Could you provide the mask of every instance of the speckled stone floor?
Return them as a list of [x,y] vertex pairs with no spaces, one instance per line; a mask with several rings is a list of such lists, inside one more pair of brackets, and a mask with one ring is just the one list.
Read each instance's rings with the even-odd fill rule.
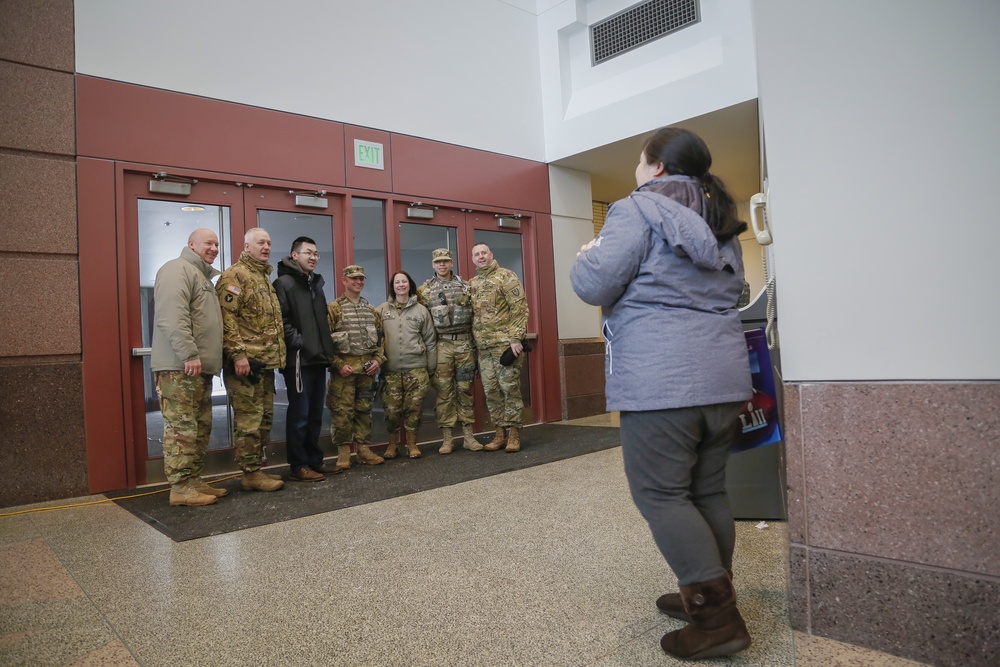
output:
[[[676,664],[659,650],[659,636],[682,625],[656,612],[653,602],[658,594],[677,589],[629,497],[618,448],[376,503],[177,544],[111,502],[12,515],[18,510],[101,501],[101,496],[0,510],[0,665],[9,665],[501,665],[658,666]],[[784,523],[758,528],[754,522],[740,522],[734,571],[742,610],[755,642],[749,650],[727,659],[701,661],[705,665],[881,665],[900,667],[916,663],[790,631],[787,604],[787,538]],[[582,423],[614,423],[607,418]]]

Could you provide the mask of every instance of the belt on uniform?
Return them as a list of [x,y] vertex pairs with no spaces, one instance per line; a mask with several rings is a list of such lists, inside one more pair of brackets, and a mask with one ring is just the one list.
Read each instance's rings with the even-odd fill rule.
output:
[[438,334],[438,338],[442,339],[455,340],[461,340],[470,338],[472,334],[466,333],[459,333],[457,334]]

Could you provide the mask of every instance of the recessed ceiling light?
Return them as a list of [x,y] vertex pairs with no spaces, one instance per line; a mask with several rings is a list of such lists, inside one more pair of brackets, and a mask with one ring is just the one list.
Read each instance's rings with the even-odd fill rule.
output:
[[187,212],[198,212],[206,210],[204,207],[193,205],[185,206],[181,207],[181,210]]

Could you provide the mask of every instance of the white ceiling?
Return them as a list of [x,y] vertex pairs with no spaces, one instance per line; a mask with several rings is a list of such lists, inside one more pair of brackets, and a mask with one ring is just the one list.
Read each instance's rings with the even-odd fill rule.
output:
[[[761,190],[760,155],[757,100],[754,99],[682,122],[672,124],[693,131],[705,140],[713,156],[712,173],[721,178],[738,201],[749,201],[750,197]],[[553,162],[552,164],[591,173],[593,200],[610,203],[627,196],[635,187],[634,173],[643,141],[655,128],[648,132]]]

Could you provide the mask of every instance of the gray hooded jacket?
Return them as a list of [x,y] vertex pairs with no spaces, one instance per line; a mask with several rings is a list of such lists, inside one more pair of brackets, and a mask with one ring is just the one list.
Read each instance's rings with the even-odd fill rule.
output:
[[[594,245],[578,257],[571,271],[572,288],[583,301],[603,308],[603,333],[606,343],[606,398],[608,411],[648,411],[741,401],[751,398],[751,380],[745,340],[736,305],[742,289],[744,274],[741,251],[737,237],[720,245],[704,219],[692,209],[656,191],[672,183],[695,180],[685,176],[671,176],[652,180],[612,206],[603,228]],[[703,211],[704,201],[694,203]]]

